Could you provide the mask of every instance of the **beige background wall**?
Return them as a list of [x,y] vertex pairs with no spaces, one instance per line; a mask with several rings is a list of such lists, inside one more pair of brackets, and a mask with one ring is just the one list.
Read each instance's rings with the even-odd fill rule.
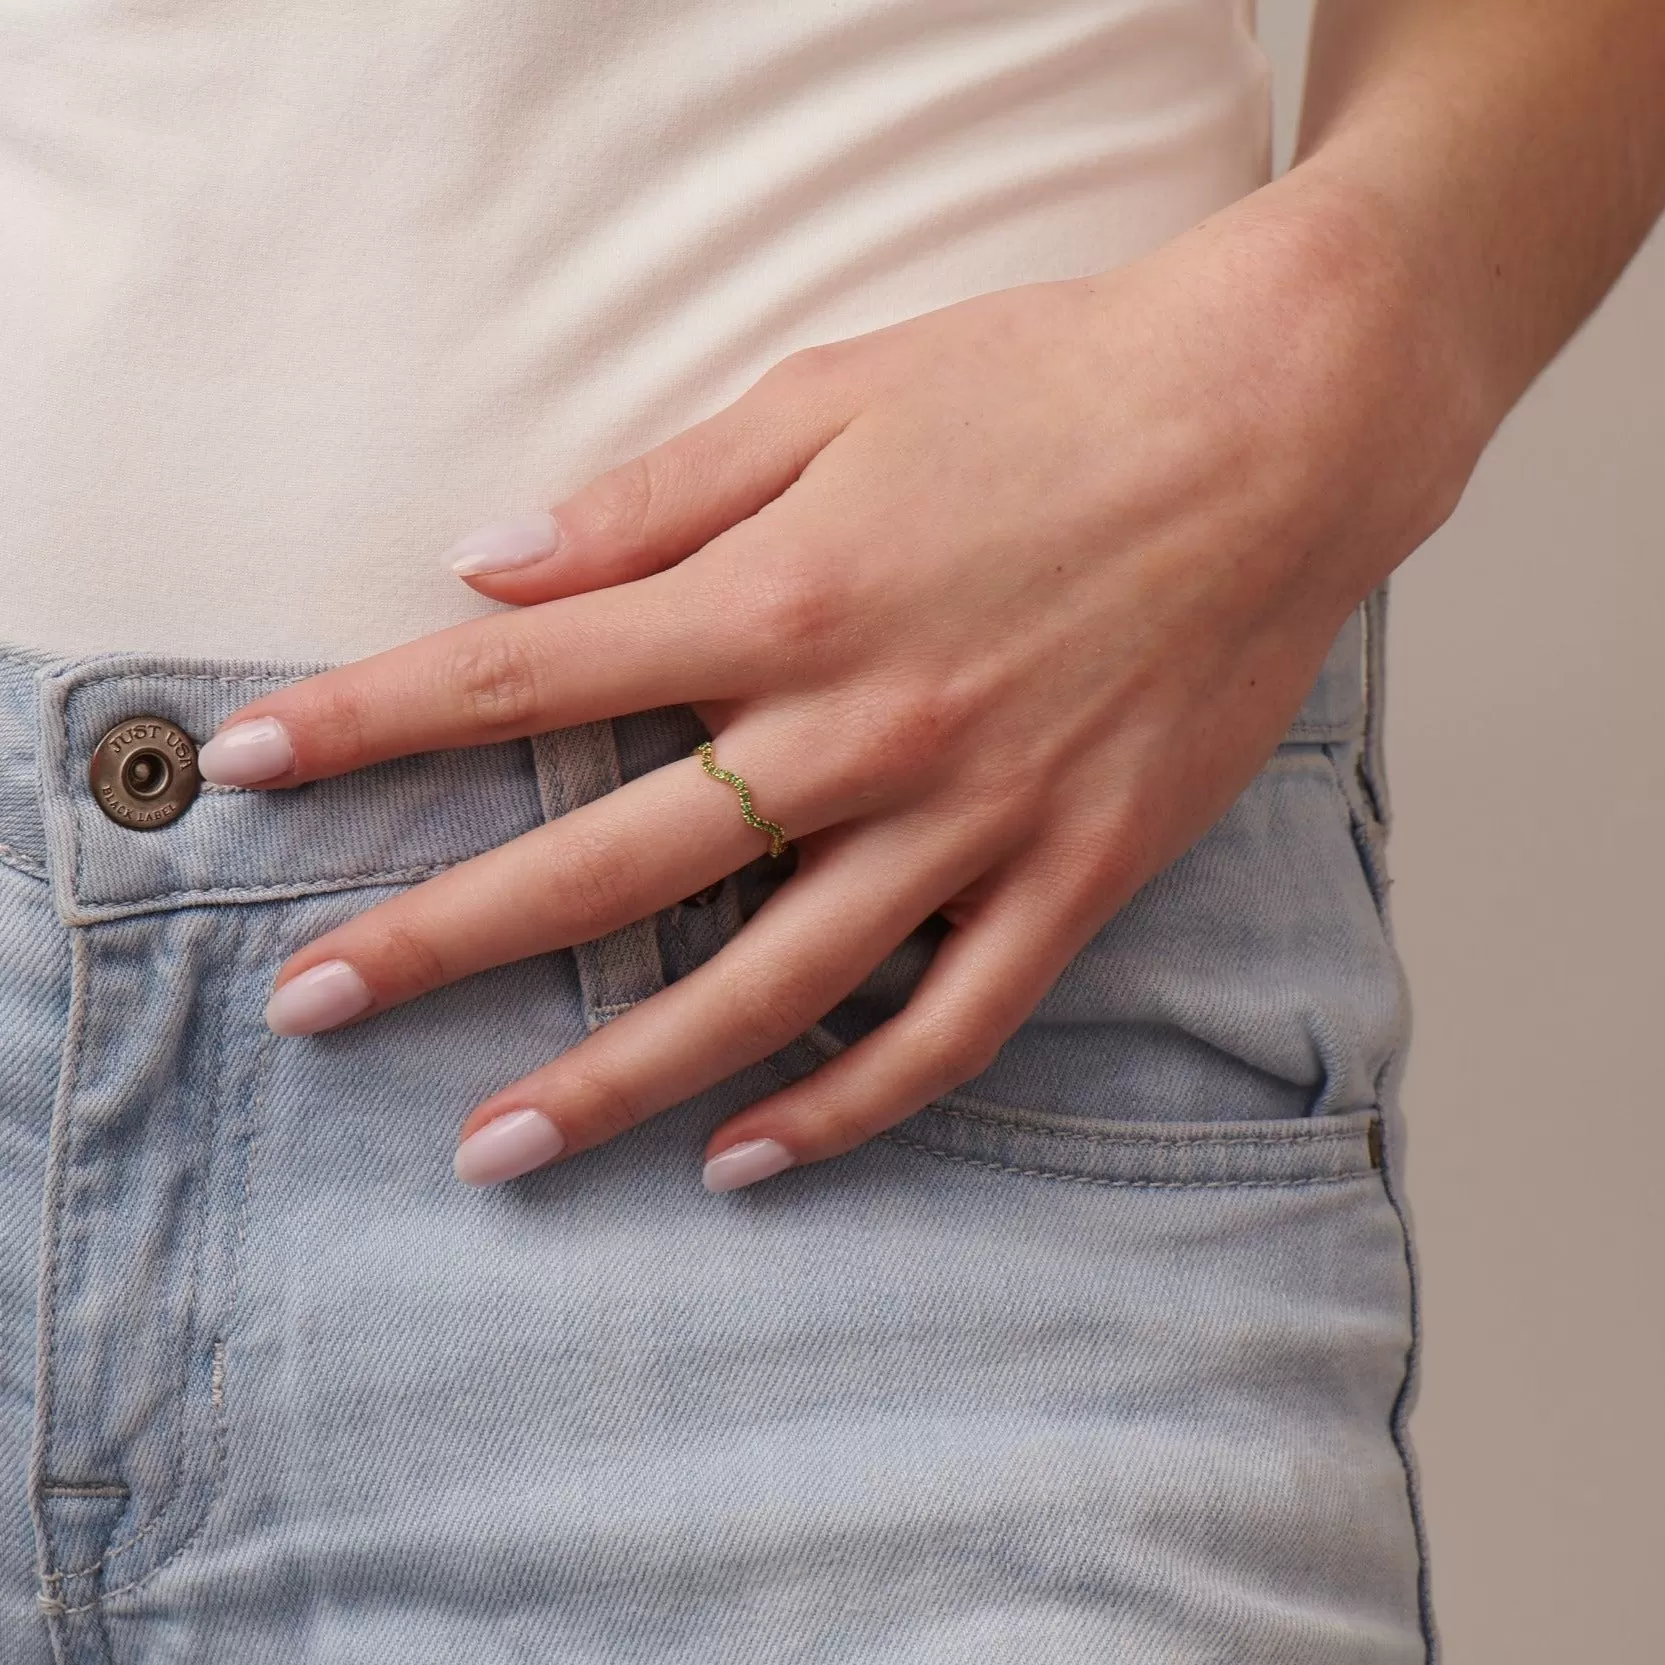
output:
[[[1434,1589],[1449,1665],[1661,1665],[1665,1640],[1665,1034],[1665,236],[1656,235],[1597,316],[1534,388],[1498,437],[1453,520],[1400,571],[1392,602],[1388,736],[1397,930],[1414,988],[1416,1030],[1407,1089],[1412,1142],[1410,1177],[1424,1276],[1427,1359],[1417,1428],[1433,1552]],[[1309,0],[1261,0],[1262,35],[1279,68],[1280,157],[1289,154]]]

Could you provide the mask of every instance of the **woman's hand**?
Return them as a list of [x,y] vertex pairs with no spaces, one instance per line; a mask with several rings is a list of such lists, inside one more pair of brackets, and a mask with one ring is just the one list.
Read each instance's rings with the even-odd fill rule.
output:
[[[719,1189],[849,1150],[983,1069],[1090,935],[1221,815],[1279,742],[1350,608],[1448,512],[1479,448],[1455,365],[1426,316],[1400,339],[1417,297],[1337,205],[1292,177],[1111,275],[1003,290],[785,360],[729,407],[537,516],[469,540],[468,582],[520,610],[470,622],[292,686],[239,711],[201,754],[207,778],[282,788],[417,751],[507,739],[673,702],[690,702],[715,738],[715,753],[799,848],[798,870],[715,957],[472,1112],[457,1160],[460,1177],[487,1184],[598,1143],[771,1053],[811,1026],[933,911],[953,926],[906,1009],[808,1077],[748,1107],[712,1135],[706,1182]],[[486,967],[597,937],[678,901],[744,864],[767,847],[730,790],[690,755],[367,911],[296,954],[281,971],[268,1020],[289,1035],[366,1017]]]

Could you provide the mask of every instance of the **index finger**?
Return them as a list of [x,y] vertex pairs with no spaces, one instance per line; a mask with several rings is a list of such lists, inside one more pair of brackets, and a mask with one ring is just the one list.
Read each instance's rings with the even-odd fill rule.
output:
[[669,703],[735,697],[747,659],[738,649],[733,609],[721,605],[709,586],[689,579],[696,567],[680,566],[630,582],[460,624],[309,678],[235,711],[199,752],[202,778],[226,786],[291,786],[416,752],[501,741]]

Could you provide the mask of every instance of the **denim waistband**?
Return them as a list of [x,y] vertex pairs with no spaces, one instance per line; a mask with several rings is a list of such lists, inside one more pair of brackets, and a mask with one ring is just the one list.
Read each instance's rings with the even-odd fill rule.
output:
[[17,654],[0,654],[0,857],[51,880],[64,919],[81,923],[179,906],[272,900],[334,889],[410,882],[492,846],[544,819],[530,747],[524,741],[402,759],[276,794],[204,785],[196,802],[172,827],[136,833],[111,821],[96,804],[86,776],[93,747],[110,728],[137,715],[159,715],[202,742],[234,709],[320,667],[229,665],[125,655],[46,665]]
[[[327,666],[191,660],[125,653],[66,660],[0,647],[0,861],[52,882],[58,911],[67,923],[89,923],[178,907],[282,900],[313,893],[412,882],[486,850],[620,784],[621,772],[611,723],[589,724],[524,741],[421,754],[278,793],[205,785],[189,811],[161,831],[136,831],[110,821],[96,803],[86,777],[92,750],[108,729],[139,715],[159,716],[203,742],[230,713],[253,699]],[[1286,742],[1337,743],[1363,735],[1367,716],[1363,609],[1340,632]],[[687,736],[682,707],[630,716],[633,772],[682,754]]]

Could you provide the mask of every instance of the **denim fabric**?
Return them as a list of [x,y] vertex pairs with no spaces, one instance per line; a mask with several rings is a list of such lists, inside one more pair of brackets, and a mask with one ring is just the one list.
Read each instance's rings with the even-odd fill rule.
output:
[[456,1126],[471,1105],[718,951],[786,872],[765,856],[715,889],[610,937],[479,976],[335,1036],[277,1040],[260,1018],[279,961],[359,908],[688,751],[704,730],[679,706],[504,746],[420,757],[277,795],[209,788],[174,826],[137,834],[105,820],[85,783],[90,746],[119,719],[154,712],[204,738],[229,710],[308,667],[0,656],[0,1659],[7,1665],[508,1665],[508,1661],[922,1665],[1124,1661],[1145,1665],[1413,1665],[1432,1656],[1405,1423],[1416,1347],[1408,1238],[1394,1192],[1405,996],[1384,919],[1378,600],[1345,630],[1288,740],[1219,825],[1093,939],[986,1073],[853,1153],[723,1196],[700,1187],[701,1144],[722,1118],[837,1051],[906,999],[937,933],[929,922],[827,1019],[778,1054],[606,1145],[501,1190],[470,1192],[449,1175]]

